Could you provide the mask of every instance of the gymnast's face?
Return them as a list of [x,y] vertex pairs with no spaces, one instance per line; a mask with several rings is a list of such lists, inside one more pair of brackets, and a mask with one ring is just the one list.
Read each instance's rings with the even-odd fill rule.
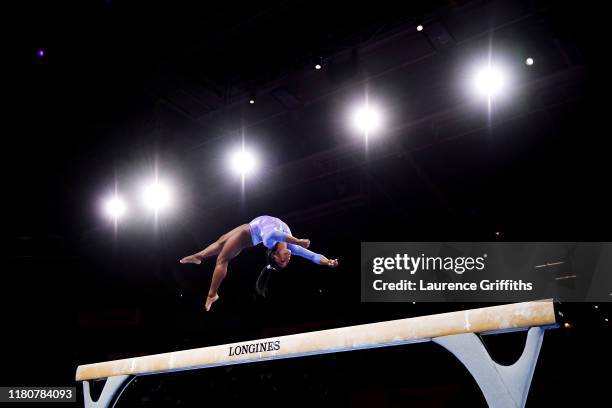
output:
[[287,266],[290,260],[291,256],[291,251],[284,244],[283,246],[279,245],[273,255],[274,260],[279,267],[284,268]]

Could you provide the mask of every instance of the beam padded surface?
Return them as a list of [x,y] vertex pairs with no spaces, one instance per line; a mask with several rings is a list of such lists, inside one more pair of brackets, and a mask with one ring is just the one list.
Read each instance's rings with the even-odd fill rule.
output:
[[555,314],[552,300],[546,300],[504,305],[367,324],[242,342],[104,362],[78,366],[76,374],[76,381],[106,378],[121,375],[141,375],[267,360],[395,345],[421,341],[428,341],[432,338],[457,334],[491,332],[542,326],[555,324]]

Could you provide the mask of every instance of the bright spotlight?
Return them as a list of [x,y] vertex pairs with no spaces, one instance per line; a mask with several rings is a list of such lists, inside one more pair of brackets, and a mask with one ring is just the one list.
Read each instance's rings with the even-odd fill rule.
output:
[[360,131],[368,133],[378,130],[380,128],[382,120],[379,110],[374,107],[366,105],[355,110],[353,114],[353,123],[356,128]]
[[250,99],[249,102],[251,104],[255,104],[255,100],[254,99]]
[[104,204],[104,210],[107,215],[115,220],[119,218],[125,214],[127,208],[125,202],[121,199],[116,196],[107,200]]
[[143,192],[143,200],[145,205],[152,210],[156,212],[168,208],[172,203],[171,193],[169,188],[165,185],[157,181],[154,181],[144,187]]
[[530,66],[534,64],[534,62],[533,58],[527,58],[525,62],[526,64],[526,65]]
[[475,87],[477,92],[490,98],[499,94],[504,89],[506,80],[503,73],[497,68],[490,65],[477,72],[475,76]]
[[421,25],[419,24],[416,29],[417,29],[417,31],[421,32],[423,29],[424,28],[423,25]]
[[319,64],[316,64],[315,67],[316,70],[319,70],[323,67]]
[[244,176],[255,171],[257,165],[257,161],[254,155],[250,152],[241,149],[232,154],[230,160],[230,164],[233,171],[242,176]]

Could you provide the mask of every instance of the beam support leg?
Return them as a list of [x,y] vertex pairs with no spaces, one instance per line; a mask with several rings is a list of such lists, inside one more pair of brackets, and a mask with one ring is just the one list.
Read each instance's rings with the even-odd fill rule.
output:
[[87,408],[111,408],[113,407],[123,391],[127,386],[135,377],[131,375],[120,375],[107,378],[99,398],[94,402],[91,397],[90,381],[83,381],[84,407]]
[[523,408],[526,402],[532,378],[543,339],[544,330],[540,327],[531,327],[528,332],[526,343],[522,355],[514,364],[508,366],[500,365],[493,360],[478,336],[472,333],[462,334],[433,338],[432,341],[444,347],[459,359],[473,376],[482,391],[487,402],[490,407],[512,408]]

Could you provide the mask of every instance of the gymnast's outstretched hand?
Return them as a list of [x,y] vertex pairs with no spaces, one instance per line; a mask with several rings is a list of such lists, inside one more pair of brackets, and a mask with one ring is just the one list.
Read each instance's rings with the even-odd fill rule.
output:
[[338,266],[338,260],[336,259],[328,259],[324,257],[321,260],[321,264],[324,265],[334,268]]

